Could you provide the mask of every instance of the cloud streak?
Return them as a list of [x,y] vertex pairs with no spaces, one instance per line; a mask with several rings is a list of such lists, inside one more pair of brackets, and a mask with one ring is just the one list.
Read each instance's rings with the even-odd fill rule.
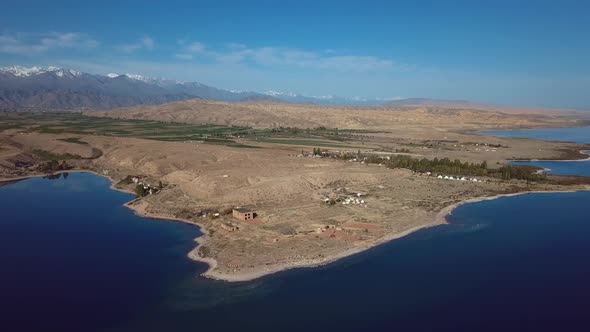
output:
[[339,54],[333,51],[327,52],[310,51],[293,48],[277,47],[270,46],[254,48],[250,48],[245,45],[233,43],[227,44],[225,49],[217,50],[208,50],[203,43],[195,43],[194,52],[186,52],[182,54],[177,54],[176,58],[187,60],[193,59],[188,54],[198,53],[217,63],[234,64],[253,65],[265,67],[275,67],[296,68],[312,70],[338,71],[345,72],[359,72],[386,71],[401,70],[405,71],[414,69],[414,66],[406,64],[399,63],[392,60],[370,55],[361,55]]
[[22,55],[36,55],[45,53],[53,50],[79,48],[95,48],[99,45],[98,41],[76,32],[50,32],[40,35],[18,34],[11,35],[5,34],[0,36],[0,53]]
[[149,36],[145,36],[138,41],[134,43],[119,46],[118,49],[125,53],[132,53],[141,50],[150,50],[154,48],[155,47],[155,43],[153,39]]

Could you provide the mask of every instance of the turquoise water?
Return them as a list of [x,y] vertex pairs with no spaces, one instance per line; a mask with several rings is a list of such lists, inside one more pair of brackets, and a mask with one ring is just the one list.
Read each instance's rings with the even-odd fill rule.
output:
[[140,218],[121,205],[133,197],[109,189],[108,181],[95,175],[74,173],[58,179],[31,179],[0,187],[0,314],[0,331],[238,331],[564,331],[587,331],[590,321],[587,309],[590,305],[590,227],[587,205],[590,200],[590,192],[525,195],[459,206],[448,219],[451,224],[425,230],[320,268],[291,270],[249,282],[227,283],[197,277],[207,266],[187,259],[186,254],[194,245],[193,238],[200,235],[198,228],[185,224]]

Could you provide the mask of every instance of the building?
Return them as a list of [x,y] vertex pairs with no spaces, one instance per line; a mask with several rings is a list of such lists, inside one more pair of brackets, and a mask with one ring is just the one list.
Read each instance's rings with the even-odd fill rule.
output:
[[256,217],[256,213],[253,211],[246,208],[236,207],[238,208],[234,208],[232,214],[234,218],[245,221],[254,219]]
[[239,227],[231,223],[223,223],[219,226],[221,226],[221,228],[229,232],[231,232],[239,230]]

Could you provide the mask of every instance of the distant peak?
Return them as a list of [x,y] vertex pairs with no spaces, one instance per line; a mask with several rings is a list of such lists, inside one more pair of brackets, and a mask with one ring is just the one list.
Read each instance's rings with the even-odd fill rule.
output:
[[35,66],[31,67],[27,67],[15,65],[12,66],[0,68],[0,72],[7,72],[19,77],[25,77],[47,73],[53,73],[59,77],[63,77],[64,75],[79,76],[81,72],[73,70],[67,70],[59,68],[60,67],[51,66],[44,68]]
[[292,92],[283,92],[271,90],[269,90],[264,93],[264,94],[275,97],[280,96],[297,97],[297,94],[296,94]]
[[141,75],[135,74],[126,73],[125,76],[131,79],[137,80],[140,81],[144,81],[148,80],[147,78]]

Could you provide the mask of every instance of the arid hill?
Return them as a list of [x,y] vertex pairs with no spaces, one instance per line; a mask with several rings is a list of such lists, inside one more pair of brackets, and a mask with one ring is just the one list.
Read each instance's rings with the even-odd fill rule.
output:
[[204,100],[188,100],[156,106],[145,106],[97,112],[88,112],[87,115],[94,116],[133,119],[140,119],[199,124],[210,124],[254,127],[259,128],[291,127],[308,128],[321,127],[351,129],[393,129],[401,127],[432,127],[462,129],[511,128],[520,127],[571,126],[577,124],[577,120],[571,117],[543,114],[508,114],[495,111],[452,109],[437,107],[349,107],[269,103],[233,103]]

